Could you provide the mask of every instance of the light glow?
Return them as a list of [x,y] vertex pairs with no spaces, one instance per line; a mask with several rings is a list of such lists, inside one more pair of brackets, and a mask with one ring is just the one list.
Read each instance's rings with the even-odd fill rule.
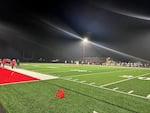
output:
[[85,43],[89,42],[88,41],[88,38],[84,38],[83,41]]
[[59,27],[53,24],[52,24],[49,22],[45,20],[42,20],[42,22],[46,23],[46,24],[50,26],[48,27],[52,27],[64,33],[68,34],[68,35],[73,37],[77,39],[79,39],[85,41],[83,42],[88,41],[88,43],[92,44],[93,45],[104,49],[110,51],[114,53],[121,54],[119,55],[125,56],[129,58],[131,58],[141,61],[145,62],[150,63],[150,61],[148,60],[143,59],[129,54],[115,50],[116,49],[109,48],[105,46],[98,44],[92,41],[89,41],[85,38],[85,39],[80,36],[70,32]]

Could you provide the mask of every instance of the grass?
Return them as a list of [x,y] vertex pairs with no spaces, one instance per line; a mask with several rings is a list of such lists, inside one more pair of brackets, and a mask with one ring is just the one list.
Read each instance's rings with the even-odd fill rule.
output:
[[[134,68],[119,67],[91,65],[90,66],[86,65],[80,65],[58,64],[51,64],[29,63],[23,63],[20,68],[22,68],[42,73],[55,75],[61,77],[57,79],[27,83],[0,86],[0,101],[8,113],[93,113],[93,111],[100,113],[149,113],[150,109],[150,99],[136,97],[131,95],[119,93],[111,90],[103,89],[105,88],[112,89],[118,87],[117,91],[121,91],[126,93],[132,90],[134,90],[133,94],[145,97],[150,93],[150,80],[140,80],[137,76],[148,73],[150,73],[150,69]],[[136,78],[122,82],[114,84],[101,88],[99,86],[110,83],[126,79],[127,78],[120,77],[124,75],[131,75]],[[55,93],[58,88],[63,88],[66,94],[64,99],[59,99],[55,98]],[[144,77],[150,77],[148,74]],[[85,81],[85,83],[80,83],[81,81]],[[89,85],[90,83],[94,83],[93,85]]]

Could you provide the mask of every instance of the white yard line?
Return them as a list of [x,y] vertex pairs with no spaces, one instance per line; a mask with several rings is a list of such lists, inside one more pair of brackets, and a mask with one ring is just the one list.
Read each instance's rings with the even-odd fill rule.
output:
[[16,68],[12,69],[9,67],[7,67],[7,69],[17,72],[30,76],[35,77],[33,78],[37,78],[41,80],[45,80],[54,79],[58,78],[58,77],[51,75],[44,74],[40,73],[27,70],[23,69]]
[[150,74],[150,73],[145,73],[147,74],[144,74],[130,78],[121,80],[119,81],[114,82],[102,85],[100,86],[102,87],[111,85],[123,82],[137,78],[143,76]]
[[108,88],[100,86],[92,85],[89,84],[84,82],[77,81],[69,80],[65,78],[61,77],[60,79],[61,79],[73,82],[80,84],[82,84],[94,87],[96,88],[103,89],[110,91],[119,93],[132,96],[135,97],[141,98],[144,99],[148,99],[149,101],[150,98],[138,95],[134,94],[129,94],[129,93],[117,90],[115,90]]

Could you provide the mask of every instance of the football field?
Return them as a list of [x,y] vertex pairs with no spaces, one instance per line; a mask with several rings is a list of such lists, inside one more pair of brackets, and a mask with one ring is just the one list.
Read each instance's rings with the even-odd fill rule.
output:
[[[7,113],[149,113],[150,111],[150,69],[146,68],[138,68],[120,67],[93,65],[84,65],[62,64],[38,63],[22,63],[20,68],[28,70],[58,77],[58,78],[50,80],[43,80],[24,83],[20,83],[5,85],[0,85],[0,101]],[[58,88],[62,88],[65,93],[65,98],[61,99],[55,98],[55,94]],[[2,75],[0,72],[0,76],[6,76]]]

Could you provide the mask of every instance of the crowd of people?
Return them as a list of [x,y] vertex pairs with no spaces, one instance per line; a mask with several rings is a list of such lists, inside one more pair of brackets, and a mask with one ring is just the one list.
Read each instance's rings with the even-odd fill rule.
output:
[[4,68],[6,64],[10,65],[13,70],[14,67],[18,67],[19,65],[19,59],[0,59],[0,65],[3,69]]

